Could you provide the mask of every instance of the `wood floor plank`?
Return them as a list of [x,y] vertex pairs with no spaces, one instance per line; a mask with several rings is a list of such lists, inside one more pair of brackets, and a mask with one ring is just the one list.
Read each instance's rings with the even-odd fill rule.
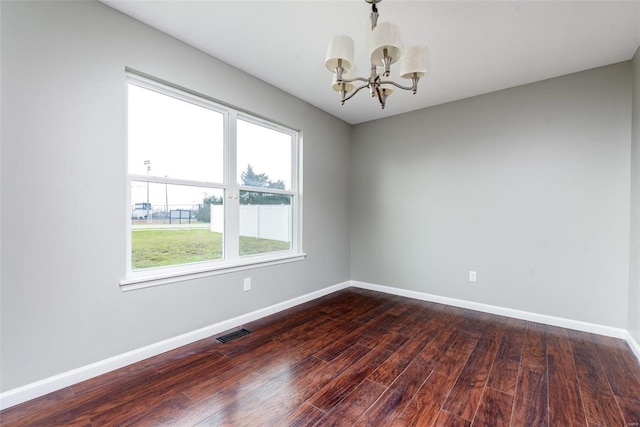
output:
[[372,349],[384,349],[392,354],[402,347],[406,343],[411,340],[409,337],[398,333],[379,330],[376,333],[368,332],[362,335],[356,342],[360,345],[366,346]]
[[69,387],[53,392],[41,397],[15,406],[0,413],[0,425],[18,424],[27,425],[33,423],[41,419],[46,415],[58,411],[78,396]]
[[[399,426],[422,425],[427,426],[434,423],[459,376],[460,373],[465,366],[478,341],[477,338],[465,332],[451,331],[443,346],[446,350],[436,365],[433,372],[408,403],[395,424]],[[429,354],[426,346],[423,354]],[[437,342],[435,339],[432,343]]]
[[[414,308],[410,301],[406,300],[401,300],[394,306],[387,310],[387,314],[399,317],[405,314]],[[407,320],[408,316],[402,316]]]
[[522,331],[518,329],[510,329],[508,333],[503,336],[497,355],[487,381],[487,386],[508,394],[514,397],[518,376],[520,366],[522,349],[524,341],[524,335]]
[[548,409],[548,399],[547,372],[540,373],[536,366],[533,370],[523,367],[520,371],[516,392],[512,416],[512,426],[534,426],[545,427],[549,426]]
[[634,358],[627,344],[622,340],[614,338],[594,335],[593,340],[596,344],[596,349],[598,352],[606,375],[612,388],[614,395],[625,399],[636,400],[640,400],[640,362]]
[[434,372],[426,380],[407,405],[402,413],[394,422],[394,427],[423,426],[431,426],[435,421],[456,379],[455,377],[450,376],[436,372]]
[[547,335],[548,390],[549,398],[549,420],[551,426],[586,426],[587,422],[577,378],[571,347],[565,331],[554,327],[554,332]]
[[373,322],[381,316],[383,316],[391,309],[403,299],[396,297],[392,297],[390,298],[385,298],[381,303],[370,309],[362,312],[352,317],[353,321],[363,324],[373,324]]
[[409,309],[405,315],[399,317],[398,321],[393,324],[388,330],[406,335],[412,337],[423,332],[423,329],[429,325],[436,322],[430,322],[430,318],[428,310],[424,306],[416,304],[417,301],[409,303]]
[[472,424],[469,421],[442,409],[439,413],[434,425],[438,427],[468,427]]
[[499,333],[493,336],[482,337],[472,353],[452,390],[450,395],[443,408],[448,411],[456,415],[469,421],[473,420],[473,417],[477,408],[490,371],[497,353],[498,347],[501,337]]
[[177,421],[175,425],[217,425],[234,421],[237,422],[237,418],[246,415],[247,419],[255,417],[257,410],[264,413],[265,418],[270,417],[275,413],[280,417],[287,415],[279,413],[283,408],[282,404],[272,408],[268,405],[262,407],[265,394],[275,399],[283,398],[279,393],[286,393],[292,385],[290,381],[302,380],[303,376],[316,374],[314,369],[326,363],[317,359],[310,357],[289,366],[282,365],[279,369],[273,370],[271,375],[260,375],[253,377],[249,374],[237,382],[220,388],[198,401],[194,402],[189,408],[174,415]]
[[213,371],[202,372],[202,377],[195,383],[191,383],[180,386],[182,392],[194,401],[199,401],[216,393],[235,389],[247,383],[252,383],[252,376],[263,377],[267,380],[272,376],[279,375],[286,370],[287,364],[292,364],[305,358],[295,354],[295,350],[287,349],[283,344],[276,341],[270,341],[262,347],[259,352],[249,352],[241,356],[230,358],[225,362],[221,362]]
[[373,403],[377,401],[387,388],[382,384],[366,379],[346,398],[341,402],[336,405],[320,419],[318,425],[325,427],[338,427],[355,423],[361,416]]
[[623,414],[624,420],[626,426],[640,426],[640,401],[628,399],[617,397],[616,399],[619,406]]
[[331,341],[326,343],[326,344],[322,350],[314,355],[319,358],[328,361],[330,361],[337,357],[343,352],[352,346],[355,341],[371,327],[367,324],[362,324],[354,321],[341,326],[333,332]]
[[146,396],[140,399],[136,399],[102,413],[90,420],[91,427],[107,427],[141,425],[143,424],[150,425],[166,425],[175,424],[176,421],[175,416],[176,413],[189,407],[191,402],[184,394],[180,393],[168,398],[155,394]]
[[526,369],[542,373],[546,373],[547,369],[546,350],[546,338],[543,325],[535,323],[530,323],[528,326],[523,345],[521,360],[521,366]]
[[597,352],[594,347],[584,343],[572,342],[571,345],[578,379],[582,388],[589,388],[591,392],[602,394],[612,394],[611,388],[601,363]]
[[306,339],[318,335],[332,333],[346,326],[343,322],[323,314],[311,320],[278,333],[271,336],[271,339],[278,340],[282,342],[288,342],[299,338]]
[[[327,362],[311,357],[292,365],[284,375],[271,377],[268,382],[263,382],[257,387],[246,387],[232,399],[227,400],[217,408],[216,412],[200,422],[201,425],[238,425],[242,424],[251,425],[278,425],[278,421],[295,411],[308,397],[313,394],[313,390],[305,387],[314,382],[314,377],[320,372],[328,370]],[[268,405],[271,400],[279,401],[280,405]]]
[[440,330],[434,337],[434,338],[426,344],[418,354],[417,357],[421,359],[425,365],[430,364],[436,367],[449,348],[453,343],[457,336],[457,331],[448,329]]
[[[275,391],[298,384],[300,389],[306,393],[304,400],[337,375],[340,371],[340,362],[346,366],[350,366],[369,352],[367,347],[354,347],[353,351],[349,352],[348,356],[334,365],[336,371],[327,368],[327,362],[314,358],[308,358],[298,362],[289,361],[284,354],[282,359],[274,361],[272,366],[267,370],[253,372],[245,371],[246,367],[238,367],[244,371],[241,375],[232,369],[219,376],[221,383],[217,387],[213,386],[207,391],[199,390],[196,395],[202,397],[191,406],[186,413],[180,415],[180,425],[192,425],[208,419],[211,424],[216,420],[224,420],[229,416],[233,417],[237,412],[235,408],[242,408],[242,402],[256,400],[256,395],[260,400],[265,394],[270,399],[285,399],[285,405],[279,405],[282,408],[297,399],[295,390],[289,390],[287,396],[276,396]],[[193,389],[188,389],[185,393],[193,393]]]
[[491,388],[485,387],[480,403],[472,423],[472,427],[509,427],[511,422],[511,417],[513,405],[513,396]]
[[390,356],[392,353],[384,349],[374,349],[368,354],[345,371],[339,376],[324,387],[308,401],[318,408],[326,412],[330,410],[355,389],[359,384],[365,380],[370,373],[374,370]]
[[[289,376],[289,372],[286,359],[281,359],[279,365],[281,369],[275,369],[269,377],[261,373],[257,376],[266,378],[260,383],[256,382],[256,373],[250,371],[256,368],[254,364],[248,365],[249,369],[239,376],[237,371],[232,370],[218,377],[222,384],[210,386],[209,391],[199,390],[196,395],[200,398],[185,414],[181,414],[180,425],[193,425],[217,413],[221,412],[223,408],[229,408],[232,403],[245,396],[273,378],[275,380],[282,375]],[[330,368],[323,369],[316,374],[315,383],[304,385],[304,390],[311,393],[316,392],[325,385],[345,370],[364,358],[372,350],[367,347],[355,345],[329,364]],[[193,390],[187,390],[187,393],[193,393]]]
[[323,411],[306,402],[302,403],[295,411],[290,414],[283,420],[281,425],[291,427],[311,427],[318,424],[325,414]]
[[169,413],[177,412],[181,409],[185,409],[191,404],[191,400],[180,391],[192,384],[197,384],[203,378],[202,371],[211,373],[219,371],[222,367],[222,362],[226,361],[226,357],[219,353],[209,353],[207,358],[201,358],[182,365],[175,365],[174,369],[164,372],[147,382],[139,385],[124,396],[111,396],[110,402],[115,403],[111,408],[103,408],[100,414],[91,416],[91,423],[97,425],[134,425],[142,420],[149,420],[151,412],[160,419],[169,417]]
[[434,363],[430,363],[430,360],[416,357],[386,390],[383,394],[360,419],[359,421],[365,425],[374,425],[378,426],[389,425],[401,414],[405,407],[432,372]]
[[438,362],[435,369],[435,371],[452,378],[456,381],[460,373],[467,363],[470,356],[478,344],[478,338],[471,335],[465,332],[455,331],[453,334],[451,344]]
[[286,323],[269,325],[257,333],[250,334],[238,339],[225,344],[224,346],[220,346],[218,350],[228,357],[232,358],[240,354],[245,354],[253,350],[257,350],[261,347],[281,334],[298,327],[304,326],[309,322],[323,319],[324,313],[315,312],[303,313],[292,316]]
[[[69,387],[73,394],[80,396],[92,393],[103,393],[111,387],[117,387],[120,382],[129,380],[139,375],[143,375],[150,373],[158,372],[157,366],[149,366],[148,359],[141,362],[124,367],[113,372],[106,373],[82,382],[74,384]],[[195,358],[207,357],[208,353],[198,354]],[[172,363],[174,360],[170,360],[164,363]],[[170,359],[174,359],[171,354]]]
[[[35,412],[30,414],[25,418],[21,418],[15,422],[17,426],[32,425],[63,425],[67,426],[76,425],[84,425],[89,422],[90,418],[118,406],[128,399],[134,399],[145,393],[144,385],[152,381],[158,377],[158,373],[152,369],[146,368],[133,375],[117,382],[108,382],[107,386],[93,388],[90,392],[75,396],[68,400],[63,401],[58,405],[51,407],[46,411]],[[2,415],[4,427],[4,415]]]
[[304,426],[346,425],[365,426],[502,425],[536,427],[587,425],[595,427],[640,425],[640,365],[626,343],[622,340],[554,327],[360,289],[345,289],[244,325],[253,333],[222,345],[210,337],[0,412],[2,427],[47,426],[177,425]]
[[[316,310],[335,317],[343,317],[353,319],[381,306],[390,302],[390,300],[382,296],[374,297],[363,290],[355,289],[347,289],[322,297],[326,300],[320,304],[310,307]],[[297,308],[293,308],[292,312]]]
[[274,415],[270,417],[264,417],[264,411],[260,411],[259,423],[264,423],[270,425],[284,425],[282,420],[295,411],[301,405],[305,402],[336,376],[339,372],[332,371],[333,364],[313,358],[321,362],[320,364],[313,368],[308,368],[299,375],[293,375],[287,382],[287,387],[282,389],[277,395],[272,393],[263,393],[261,399],[263,402],[263,407],[270,407],[269,403],[275,398],[283,403],[277,406],[277,410],[271,411]]
[[416,357],[417,355],[424,347],[437,333],[437,327],[433,324],[428,323],[419,333],[415,335],[395,352],[377,369],[368,378],[386,386],[390,385],[406,368]]
[[572,341],[572,347],[578,380],[583,401],[586,416],[589,423],[606,426],[617,426],[624,425],[624,419],[616,401],[597,352],[595,348],[584,341]]

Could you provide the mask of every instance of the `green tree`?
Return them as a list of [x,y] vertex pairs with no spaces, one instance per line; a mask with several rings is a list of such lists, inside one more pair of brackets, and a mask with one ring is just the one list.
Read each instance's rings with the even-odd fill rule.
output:
[[[278,205],[283,204],[288,205],[291,203],[290,196],[286,195],[253,191],[241,191],[240,196],[240,203],[244,205],[252,204],[253,205]],[[274,182],[270,181],[268,175],[264,173],[256,173],[249,163],[247,169],[241,173],[241,182],[243,186],[265,188],[284,190],[285,186],[284,182],[280,180]]]
[[247,169],[241,173],[242,184],[246,186],[259,187],[268,187],[270,182],[268,176],[264,173],[256,174],[250,164],[248,164]]
[[195,213],[195,217],[198,222],[209,223],[211,219],[210,217],[211,213],[210,206],[213,205],[223,205],[223,197],[209,196],[205,193],[202,203],[198,205],[198,208]]

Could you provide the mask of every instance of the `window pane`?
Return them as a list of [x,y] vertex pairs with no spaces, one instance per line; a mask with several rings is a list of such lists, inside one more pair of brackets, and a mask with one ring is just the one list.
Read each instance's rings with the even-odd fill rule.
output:
[[248,122],[243,120],[237,120],[237,159],[238,181],[240,185],[246,186],[287,190],[291,190],[291,171],[292,139],[291,135]]
[[131,256],[132,270],[214,260],[223,258],[224,213],[223,209],[224,191],[217,189],[135,181],[131,182]]
[[150,90],[129,83],[128,88],[128,163],[129,173],[134,174],[176,178],[206,182],[223,182],[223,159],[224,115],[218,112]]
[[240,191],[240,233],[239,244],[241,256],[289,250],[292,250],[292,196],[280,194]]

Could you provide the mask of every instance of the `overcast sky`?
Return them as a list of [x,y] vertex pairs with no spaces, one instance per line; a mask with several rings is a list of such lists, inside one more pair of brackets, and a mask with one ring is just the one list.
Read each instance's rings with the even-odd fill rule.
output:
[[[223,151],[224,117],[221,113],[158,93],[129,83],[128,149],[129,173],[136,174],[185,179],[206,182],[223,183]],[[244,121],[239,119],[237,128],[238,138],[238,168],[236,180],[240,181],[240,175],[250,163],[255,173],[266,173],[271,181],[283,180],[289,190],[291,182],[291,139],[289,135]],[[149,191],[150,202],[156,207],[165,206],[168,192],[169,204],[201,204],[204,194],[213,195],[215,191],[204,188],[193,189],[169,185],[166,189],[164,184],[151,184]],[[147,201],[146,183],[133,182],[131,204]],[[144,161],[149,161],[150,171]]]

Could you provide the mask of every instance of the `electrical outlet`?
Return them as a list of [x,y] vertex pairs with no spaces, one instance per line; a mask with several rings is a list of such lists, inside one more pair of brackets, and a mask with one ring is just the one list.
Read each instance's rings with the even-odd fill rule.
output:
[[245,291],[249,291],[252,289],[251,286],[251,278],[246,278],[244,279],[243,290]]
[[476,282],[477,280],[477,276],[476,271],[469,271],[469,281],[472,282]]

